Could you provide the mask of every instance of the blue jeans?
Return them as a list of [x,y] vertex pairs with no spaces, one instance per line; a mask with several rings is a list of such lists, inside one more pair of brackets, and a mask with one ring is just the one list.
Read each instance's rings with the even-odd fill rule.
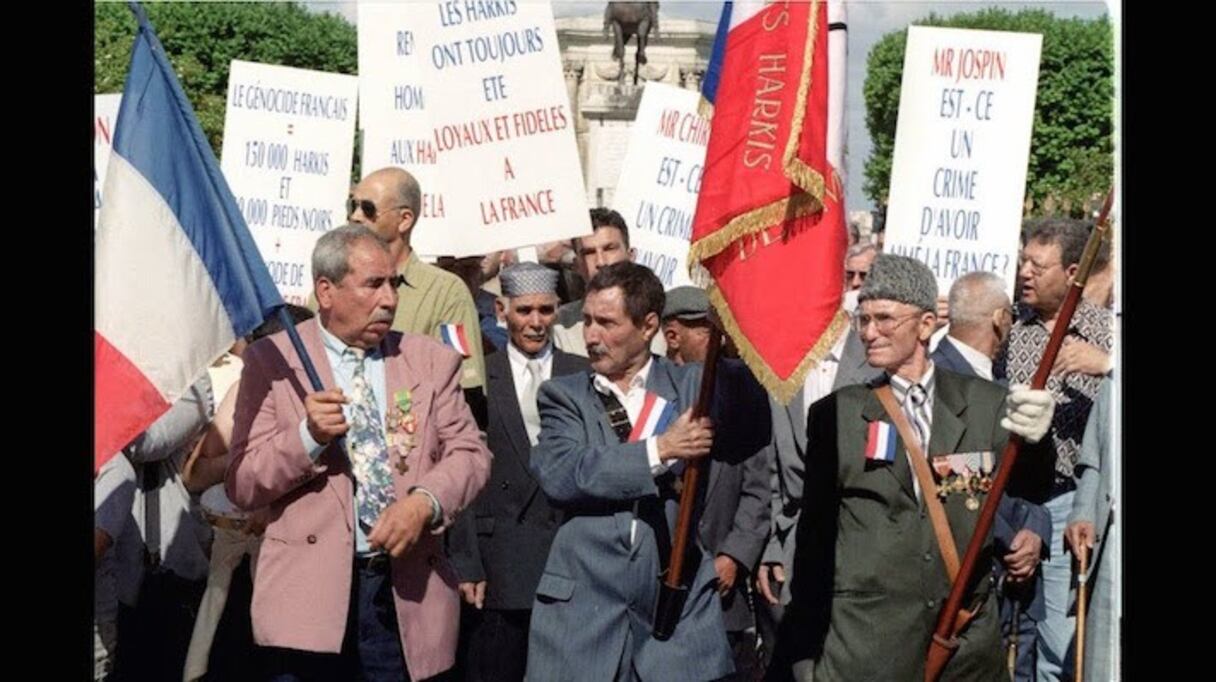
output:
[[273,682],[409,682],[400,640],[387,555],[369,563],[357,561],[352,576],[351,604],[341,654],[330,654],[275,648],[267,648],[267,678]]
[[1052,517],[1052,531],[1049,560],[1041,563],[1046,618],[1038,624],[1037,675],[1038,682],[1052,682],[1072,679],[1074,670],[1073,657],[1075,633],[1075,616],[1070,616],[1069,611],[1073,599],[1072,572],[1072,554],[1064,547],[1064,532],[1069,514],[1072,509],[1075,491],[1067,491],[1050,498],[1045,504]]

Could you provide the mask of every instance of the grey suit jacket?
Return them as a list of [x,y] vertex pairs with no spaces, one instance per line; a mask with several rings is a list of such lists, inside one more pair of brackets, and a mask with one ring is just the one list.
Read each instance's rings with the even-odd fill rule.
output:
[[[527,680],[613,680],[620,670],[633,670],[643,680],[712,680],[734,671],[723,622],[711,556],[696,550],[690,567],[697,570],[679,623],[672,638],[662,643],[651,636],[651,625],[657,597],[660,562],[655,532],[648,523],[638,520],[635,541],[630,540],[636,502],[659,493],[649,466],[645,442],[621,443],[610,425],[600,399],[595,395],[590,372],[551,379],[542,386],[538,399],[542,428],[539,443],[532,449],[531,468],[545,494],[564,514],[539,583],[531,621]],[[665,359],[654,356],[646,388],[672,402],[681,413],[696,401],[701,365],[676,366]],[[768,439],[767,428],[718,430],[712,454],[755,451]],[[738,422],[741,427],[765,422],[747,413]],[[724,410],[737,409],[727,401]]]
[[[508,355],[506,349],[486,356],[488,417],[487,439],[493,458],[489,482],[467,512],[461,515],[449,533],[449,551],[453,565],[462,582],[486,581],[485,608],[519,610],[531,608],[550,545],[560,521],[560,514],[549,503],[529,469],[530,447]],[[589,367],[586,359],[553,349],[552,377],[585,372]]]
[[1091,553],[1091,558],[1102,558],[1101,543],[1105,536],[1115,502],[1114,493],[1111,487],[1112,480],[1110,456],[1110,430],[1113,394],[1113,379],[1108,377],[1101,385],[1087,424],[1077,467],[1078,482],[1072,510],[1068,519],[1069,524],[1080,521],[1089,521],[1094,524],[1098,539]]
[[[771,486],[771,534],[761,562],[782,564],[786,571],[787,582],[782,589],[781,602],[785,604],[789,602],[788,578],[791,574],[795,548],[795,529],[802,507],[805,453],[807,446],[807,430],[806,419],[809,406],[804,404],[803,393],[800,388],[789,404],[784,406],[774,400],[770,401],[772,424],[772,440],[763,456],[769,461]],[[855,384],[863,384],[882,374],[882,370],[867,364],[864,347],[857,333],[849,327],[832,390]]]
[[[748,577],[758,563],[769,533],[770,514],[769,467],[761,449],[748,452],[721,453],[710,461],[706,486],[702,497],[698,534],[702,544],[712,555],[726,554],[743,566],[738,572],[733,589],[721,599],[727,631],[739,631],[755,625],[748,605],[746,587]],[[722,358],[719,377],[717,395],[750,393],[749,404],[767,405],[767,393],[740,361]],[[730,416],[731,422],[716,425],[722,430],[737,428],[738,416]]]

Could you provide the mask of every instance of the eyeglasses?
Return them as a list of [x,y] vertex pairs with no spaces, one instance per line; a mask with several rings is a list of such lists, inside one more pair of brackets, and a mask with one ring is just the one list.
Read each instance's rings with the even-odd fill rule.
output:
[[[370,221],[375,221],[378,213],[376,206],[372,201],[366,199],[358,200],[351,196],[347,201],[347,217],[352,216],[355,212],[356,208],[360,209],[365,217]],[[396,205],[385,210],[392,210],[404,208],[408,208],[408,205]]]
[[875,315],[860,314],[852,318],[851,325],[856,332],[861,333],[873,322],[877,328],[879,333],[886,335],[891,333],[906,321],[920,316],[924,313],[920,311],[901,316],[895,316],[885,313],[879,313]]
[[1041,265],[1028,258],[1023,258],[1020,263],[1020,267],[1025,267],[1025,265],[1029,264],[1032,275],[1037,278],[1042,276],[1045,272],[1058,265],[1062,265],[1062,263],[1055,263],[1047,265]]
[[855,277],[859,277],[863,283],[868,274],[868,270],[848,270],[847,268],[845,272],[846,276],[846,281],[852,281]]

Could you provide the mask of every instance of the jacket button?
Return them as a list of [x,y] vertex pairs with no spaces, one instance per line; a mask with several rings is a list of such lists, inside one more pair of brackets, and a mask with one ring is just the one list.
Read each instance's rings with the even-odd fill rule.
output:
[[926,601],[926,607],[929,609],[933,609],[935,606],[935,600],[930,599]]
[[931,560],[931,553],[927,552],[926,552],[923,557],[925,562],[930,562]]
[[317,538],[315,535],[311,534],[307,536],[307,540],[308,544],[314,544],[317,542]]
[[501,484],[501,489],[506,490],[508,490],[510,487],[509,481],[503,481]]

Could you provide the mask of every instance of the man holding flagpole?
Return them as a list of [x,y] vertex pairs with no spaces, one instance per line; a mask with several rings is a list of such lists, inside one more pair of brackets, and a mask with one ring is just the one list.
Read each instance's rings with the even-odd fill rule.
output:
[[[807,448],[802,511],[798,522],[791,601],[780,629],[777,658],[780,674],[791,668],[795,679],[923,679],[925,657],[940,609],[959,570],[959,547],[967,547],[1010,431],[1036,443],[1047,433],[1055,403],[1048,391],[1014,390],[934,366],[927,347],[936,322],[936,282],[929,268],[915,259],[885,254],[878,257],[859,293],[860,306],[853,323],[865,345],[868,363],[886,371],[868,384],[848,386],[811,405],[807,419]],[[972,578],[965,607],[974,617],[962,630],[959,649],[943,672],[942,680],[1007,680],[991,571],[993,542],[990,534],[977,571]]]
[[454,664],[459,609],[456,576],[442,550],[441,533],[481,490],[489,476],[490,455],[460,390],[460,355],[427,337],[389,332],[398,301],[389,247],[365,226],[346,225],[327,232],[316,242],[311,263],[319,317],[299,324],[298,331],[320,375],[324,390],[305,390],[308,379],[284,332],[262,339],[245,350],[225,492],[240,509],[270,508],[270,516],[255,572],[252,617],[255,641],[268,649],[269,676],[275,680],[420,680],[440,674]]
[[[652,629],[661,572],[669,560],[677,494],[673,486],[686,461],[720,453],[754,452],[767,441],[767,411],[762,395],[751,404],[741,404],[737,396],[720,395],[708,418],[693,419],[690,412],[700,386],[700,364],[677,365],[650,352],[650,344],[658,331],[665,298],[661,282],[649,268],[628,261],[601,267],[589,283],[583,309],[584,335],[592,371],[554,378],[542,384],[538,398],[541,427],[538,444],[532,449],[531,470],[551,502],[565,517],[555,537],[537,589],[530,630],[527,675],[528,680],[716,680],[734,670],[722,615],[712,554],[699,545],[692,550],[695,572],[675,635],[664,641],[653,638]],[[730,426],[715,432],[714,420]]]

